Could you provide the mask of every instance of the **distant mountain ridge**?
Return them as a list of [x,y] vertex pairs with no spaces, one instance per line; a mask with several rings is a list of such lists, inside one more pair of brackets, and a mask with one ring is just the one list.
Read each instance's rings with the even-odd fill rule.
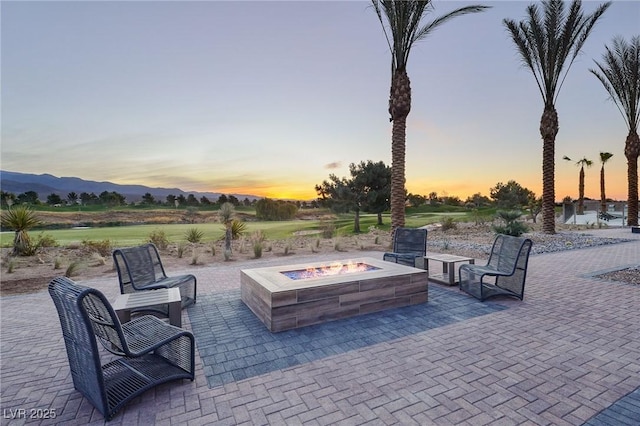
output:
[[[167,195],[186,196],[192,194],[199,199],[204,196],[214,203],[222,193],[186,191],[176,188],[157,188],[140,185],[123,185],[105,181],[101,182],[86,180],[76,177],[59,177],[49,174],[32,174],[0,170],[0,189],[17,195],[29,191],[35,191],[41,201],[46,201],[47,196],[53,193],[66,200],[68,193],[73,192],[80,194],[84,192],[99,195],[103,192],[117,192],[125,197],[127,203],[140,201],[145,193],[150,193],[155,199],[165,202]],[[254,195],[242,194],[224,194],[236,196],[240,201],[246,198],[250,200],[262,198]]]

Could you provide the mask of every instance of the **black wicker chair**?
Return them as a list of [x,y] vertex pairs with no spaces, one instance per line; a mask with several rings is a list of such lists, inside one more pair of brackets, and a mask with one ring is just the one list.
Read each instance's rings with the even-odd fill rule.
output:
[[[165,272],[157,249],[154,244],[150,243],[135,247],[120,248],[113,251],[113,258],[117,269],[121,294],[154,289],[179,287],[181,296],[183,308],[196,302],[196,277],[190,274],[168,277]],[[155,308],[166,316],[168,307],[164,306]],[[152,311],[154,309],[146,309]]]
[[[79,285],[65,277],[59,277],[50,282],[48,289],[57,309],[75,389],[82,393],[108,421],[126,404],[134,398],[157,385],[177,379],[194,379],[194,338],[192,333],[170,325],[151,315],[139,317],[125,324],[121,324],[112,307],[100,291]],[[108,356],[111,361],[102,365],[100,352],[106,357],[107,353],[98,349],[97,340],[104,349],[118,357]]]
[[459,269],[460,289],[481,300],[498,295],[504,295],[516,297],[523,301],[528,260],[533,241],[529,239],[505,235],[498,235],[494,241],[489,259],[486,265],[461,265]]
[[410,266],[416,267],[416,260],[421,259],[422,263],[426,254],[427,234],[427,229],[401,228],[395,230],[393,241],[393,252],[384,253],[383,260],[402,264]]

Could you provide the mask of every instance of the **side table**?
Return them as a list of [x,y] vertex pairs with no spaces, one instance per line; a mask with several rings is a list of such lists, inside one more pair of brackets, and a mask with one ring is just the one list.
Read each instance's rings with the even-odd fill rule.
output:
[[467,262],[470,264],[475,264],[475,259],[473,258],[447,254],[434,253],[428,254],[424,257],[424,266],[427,271],[429,271],[429,261],[431,260],[442,263],[442,274],[433,274],[429,273],[429,280],[439,283],[452,286],[456,285],[455,264],[459,262]]
[[181,297],[179,288],[174,288],[139,291],[132,293],[122,294],[118,296],[112,305],[120,321],[124,323],[130,321],[132,310],[163,304],[168,304],[169,318],[169,323],[174,326],[181,327]]

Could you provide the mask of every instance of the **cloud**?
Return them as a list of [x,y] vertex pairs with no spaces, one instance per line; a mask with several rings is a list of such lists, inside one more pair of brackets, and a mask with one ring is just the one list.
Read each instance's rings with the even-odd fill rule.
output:
[[325,165],[324,168],[327,169],[332,170],[340,168],[342,165],[343,164],[339,161],[335,161],[337,162],[332,162]]

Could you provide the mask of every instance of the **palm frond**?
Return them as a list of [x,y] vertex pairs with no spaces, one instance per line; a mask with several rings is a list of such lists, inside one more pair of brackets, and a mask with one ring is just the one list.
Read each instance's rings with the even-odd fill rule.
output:
[[582,10],[581,0],[574,0],[566,11],[563,0],[545,0],[540,3],[535,3],[528,6],[526,10],[526,19],[517,23],[509,18],[502,21],[510,33],[512,39],[523,62],[531,70],[546,106],[554,104],[570,68],[595,24],[611,3],[603,3],[591,14],[586,17]]
[[621,37],[614,38],[612,48],[605,46],[606,51],[603,57],[603,64],[595,61],[597,68],[589,71],[598,78],[614,103],[623,116],[629,130],[637,131],[640,119],[640,36],[634,36],[628,43]]

